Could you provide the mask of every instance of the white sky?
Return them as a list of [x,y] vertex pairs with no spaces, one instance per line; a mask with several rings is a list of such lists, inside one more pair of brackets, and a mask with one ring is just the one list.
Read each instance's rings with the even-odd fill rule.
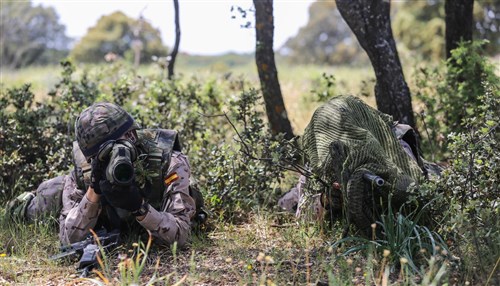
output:
[[[181,33],[180,50],[191,54],[208,55],[220,54],[231,51],[236,52],[252,52],[255,48],[255,32],[253,28],[249,29],[239,28],[243,22],[236,12],[230,13],[231,6],[236,5],[246,8],[252,7],[252,0],[179,0]],[[173,46],[175,33],[173,0],[41,0],[33,0],[33,5],[53,6],[59,15],[61,23],[65,25],[67,35],[73,38],[78,39],[82,37],[90,27],[94,26],[102,15],[108,15],[115,11],[120,10],[130,17],[138,18],[142,10],[143,16],[156,28],[160,30],[163,42],[169,47]],[[279,49],[289,37],[296,35],[299,29],[307,23],[309,5],[315,0],[274,0],[275,29],[274,48]],[[231,15],[237,15],[238,19],[231,19]],[[254,19],[254,13],[248,16]]]

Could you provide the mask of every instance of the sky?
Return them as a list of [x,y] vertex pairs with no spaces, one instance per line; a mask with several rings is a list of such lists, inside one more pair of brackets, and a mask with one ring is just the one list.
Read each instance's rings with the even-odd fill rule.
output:
[[[231,12],[231,6],[237,5],[243,8],[252,8],[252,0],[179,0],[180,22],[181,31],[180,52],[199,55],[215,55],[230,52],[246,53],[255,51],[255,30],[242,28],[239,26],[245,22],[236,12]],[[140,14],[156,28],[160,30],[163,43],[169,47],[173,46],[175,39],[174,7],[172,0],[48,0],[32,0],[34,5],[40,4],[46,7],[50,6],[54,7],[60,18],[60,22],[65,25],[67,35],[77,40],[84,36],[89,28],[95,25],[101,16],[110,14],[118,10],[133,18],[138,18]],[[274,0],[275,29],[274,48],[278,49],[285,43],[288,38],[296,35],[300,27],[304,26],[308,20],[308,7],[315,0]],[[232,19],[231,15],[237,15],[238,19]],[[254,18],[254,14],[250,14],[249,18]]]

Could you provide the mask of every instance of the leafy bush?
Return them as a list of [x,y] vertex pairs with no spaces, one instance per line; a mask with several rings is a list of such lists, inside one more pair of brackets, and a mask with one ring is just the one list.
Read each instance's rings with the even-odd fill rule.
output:
[[500,254],[500,224],[497,218],[500,212],[500,192],[498,183],[500,179],[500,149],[499,145],[500,95],[498,89],[493,90],[486,86],[486,94],[478,97],[481,103],[474,111],[474,116],[467,118],[464,122],[465,131],[461,133],[453,133],[449,135],[449,150],[454,156],[442,178],[434,188],[443,191],[441,201],[435,209],[446,210],[442,215],[441,229],[449,234],[456,251],[464,261],[464,270],[471,275],[473,279],[484,279],[494,267]]
[[10,90],[1,98],[0,131],[2,159],[0,163],[2,200],[7,200],[24,191],[33,190],[44,180],[68,171],[71,167],[71,143],[74,139],[74,122],[80,112],[95,101],[110,101],[121,105],[132,114],[138,123],[145,128],[160,128],[175,129],[179,132],[184,151],[189,156],[193,173],[207,199],[207,206],[224,218],[240,217],[251,208],[265,204],[269,205],[280,191],[279,186],[283,171],[278,161],[285,142],[281,136],[271,136],[261,111],[262,101],[258,91],[251,89],[245,90],[246,83],[239,79],[226,78],[214,79],[203,82],[197,78],[185,79],[180,78],[174,81],[165,80],[162,75],[140,77],[122,63],[104,66],[94,73],[77,73],[71,61],[63,61],[61,80],[50,93],[50,99],[44,103],[36,103],[28,85]]
[[50,99],[41,103],[35,102],[29,83],[19,88],[14,88],[3,91],[0,101],[0,152],[1,156],[0,167],[0,201],[10,199],[21,192],[34,190],[39,183],[69,170],[71,166],[71,153],[74,130],[74,120],[81,110],[93,102],[97,97],[99,93],[95,84],[91,82],[85,73],[80,80],[73,80],[74,67],[71,62],[63,61],[61,64],[63,69],[61,80],[49,94]]
[[19,88],[8,89],[4,94],[3,92],[0,101],[0,199],[10,199],[20,192],[36,189],[36,183],[55,175],[62,169],[66,169],[69,163],[64,161],[66,150],[62,147],[66,142],[66,136],[57,130],[52,122],[53,106],[49,104],[39,103],[34,103],[34,95],[30,89],[31,85],[27,84]]
[[[453,52],[451,59],[447,62],[448,72],[445,77],[437,77],[436,81],[443,80],[437,86],[436,94],[430,96],[428,85],[421,95],[429,111],[425,118],[431,130],[431,139],[449,134],[439,142],[440,153],[449,156],[449,166],[438,181],[424,185],[420,190],[424,196],[437,198],[433,207],[435,220],[438,224],[440,233],[446,234],[451,250],[462,259],[462,266],[463,277],[482,284],[489,279],[499,279],[491,275],[500,254],[500,224],[496,218],[500,212],[499,198],[500,164],[499,130],[500,112],[500,79],[494,72],[492,65],[478,53],[481,44],[463,45]],[[430,73],[426,77],[432,77]]]
[[481,105],[480,97],[486,93],[485,84],[490,85],[492,89],[499,89],[500,79],[495,73],[494,67],[487,59],[482,52],[486,42],[460,43],[458,48],[452,51],[452,55],[446,62],[446,72],[443,66],[433,69],[429,68],[421,69],[421,73],[416,73],[417,97],[426,106],[421,112],[424,128],[427,133],[427,140],[423,140],[424,153],[435,155],[437,159],[449,157],[453,153],[448,152],[448,142],[445,137],[452,132],[461,132],[465,130],[463,123],[464,119],[475,115],[477,107]]

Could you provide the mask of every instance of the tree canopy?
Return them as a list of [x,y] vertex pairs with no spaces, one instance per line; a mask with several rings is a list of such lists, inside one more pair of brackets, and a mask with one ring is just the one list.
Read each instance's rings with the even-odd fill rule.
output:
[[303,64],[312,63],[335,64],[349,62],[356,62],[363,61],[367,64],[368,60],[350,29],[342,18],[334,1],[318,1],[311,4],[309,11],[309,20],[307,24],[299,30],[297,36],[290,38],[281,49],[281,53],[287,55],[295,63],[299,63]]
[[103,16],[98,20],[97,24],[89,29],[87,34],[77,43],[71,53],[71,55],[76,61],[85,62],[98,62],[103,61],[106,54],[111,53],[124,58],[132,60],[134,56],[133,48],[137,48],[141,49],[140,62],[151,62],[152,56],[167,56],[167,49],[162,43],[160,33],[157,29],[153,28],[151,24],[142,18],[138,20],[128,17],[123,13],[118,11],[109,15]]
[[[342,19],[334,1],[316,1],[309,7],[309,22],[301,28],[296,36],[289,39],[282,48],[280,52],[289,56],[293,62],[302,64],[311,63],[334,64],[360,62],[367,63],[367,58],[349,28]],[[391,12],[392,26],[394,37],[400,51],[413,57],[418,57],[427,60],[440,60],[445,58],[445,20],[444,1],[393,1]],[[492,0],[474,1],[474,39],[487,39],[492,43],[484,49],[490,55],[500,52],[500,2]]]
[[24,2],[7,0],[2,2],[0,13],[0,46],[2,66],[12,68],[20,68],[31,64],[40,63],[57,62],[66,51],[70,40],[65,33],[65,26],[59,23],[59,17],[52,7],[33,6],[31,2]]

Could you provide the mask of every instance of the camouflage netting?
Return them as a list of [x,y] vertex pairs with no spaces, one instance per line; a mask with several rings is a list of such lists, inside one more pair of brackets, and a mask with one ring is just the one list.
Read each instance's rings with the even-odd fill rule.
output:
[[[371,234],[370,226],[374,221],[377,202],[382,199],[385,203],[389,193],[393,194],[392,205],[395,207],[402,204],[408,197],[408,187],[413,183],[417,184],[423,178],[422,171],[418,165],[403,149],[396,138],[392,130],[394,123],[391,116],[382,113],[372,108],[354,96],[341,96],[331,100],[316,110],[302,137],[302,144],[307,157],[307,161],[313,172],[330,186],[335,182],[340,182],[344,203],[344,209],[348,219],[367,235]],[[373,188],[369,181],[362,178],[367,173],[377,175],[385,180],[385,184],[381,187]]]

